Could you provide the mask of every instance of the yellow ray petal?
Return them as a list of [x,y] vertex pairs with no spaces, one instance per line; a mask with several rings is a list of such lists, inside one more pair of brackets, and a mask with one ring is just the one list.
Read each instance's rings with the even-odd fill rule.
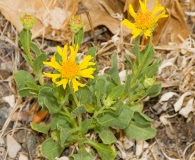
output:
[[78,46],[77,44],[75,50],[71,45],[70,48],[71,52],[70,57],[70,61],[75,61],[76,55],[78,51]]
[[144,33],[144,35],[146,38],[146,40],[148,36],[149,38],[151,35],[151,29],[147,29]]
[[135,19],[137,15],[134,10],[131,4],[129,6],[129,12],[131,16]]
[[140,0],[139,1],[142,13],[146,13],[147,12],[146,3],[147,5],[147,0],[144,0],[144,3]]
[[54,68],[59,71],[61,67],[59,63],[57,62],[55,58],[55,53],[52,57],[50,62],[43,62],[43,64],[47,65],[53,68]]
[[72,82],[72,86],[74,90],[75,93],[77,91],[79,86],[82,87],[84,87],[86,84],[79,83],[75,78],[71,80]]
[[131,29],[135,29],[136,28],[135,24],[130,22],[129,20],[125,19],[122,21],[122,25],[123,23],[127,28]]
[[133,36],[131,37],[134,38],[135,38],[143,32],[143,30],[141,29],[137,29],[139,28],[135,29],[132,31]]
[[83,76],[82,77],[94,79],[94,76],[92,76],[93,72],[94,74],[95,68],[89,68],[87,69],[82,70],[79,72],[79,76]]
[[68,82],[68,79],[65,79],[65,78],[57,82],[55,82],[57,86],[63,85],[63,88],[66,89],[66,86]]
[[56,79],[62,76],[60,75],[62,74],[52,74],[44,72],[42,73],[44,73],[46,77],[52,78],[52,81],[55,82],[56,82]]
[[96,64],[93,62],[88,62],[92,59],[94,58],[90,55],[88,55],[88,57],[87,55],[79,65],[79,67],[81,70],[87,68],[88,66],[92,66]]

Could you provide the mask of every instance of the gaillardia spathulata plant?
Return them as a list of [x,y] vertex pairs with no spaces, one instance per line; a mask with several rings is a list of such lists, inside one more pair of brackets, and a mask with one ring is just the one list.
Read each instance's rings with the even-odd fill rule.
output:
[[[55,160],[55,158],[60,156],[65,149],[71,146],[75,146],[75,149],[68,155],[69,159],[80,160],[88,159],[93,160],[98,155],[99,159],[106,160],[114,160],[117,154],[114,148],[114,144],[117,140],[116,134],[119,130],[123,130],[126,136],[139,140],[145,140],[153,138],[156,134],[156,129],[152,127],[152,119],[143,113],[143,104],[139,102],[147,96],[154,97],[160,93],[161,89],[161,85],[155,82],[155,74],[157,71],[160,63],[160,59],[154,60],[154,48],[152,44],[152,33],[156,26],[159,18],[167,17],[164,7],[157,3],[152,13],[148,11],[146,5],[146,0],[144,2],[140,1],[141,10],[136,14],[130,4],[129,11],[135,22],[133,23],[125,19],[121,22],[132,30],[133,37],[135,41],[132,51],[136,58],[134,64],[126,54],[127,70],[131,69],[132,73],[127,73],[125,82],[121,82],[117,64],[117,57],[114,53],[111,59],[112,65],[107,74],[102,75],[98,75],[97,63],[95,62],[95,58],[97,47],[92,47],[86,52],[84,58],[80,59],[77,55],[80,46],[84,35],[83,28],[80,16],[75,16],[71,19],[70,23],[74,29],[72,41],[72,45],[66,44],[63,49],[57,45],[57,50],[48,61],[47,55],[41,51],[37,45],[31,41],[31,32],[29,28],[24,28],[20,34],[20,43],[27,54],[23,56],[33,71],[33,75],[26,71],[21,70],[13,74],[20,94],[23,98],[29,96],[36,98],[43,111],[46,110],[50,113],[50,120],[43,123],[37,123],[31,122],[31,127],[37,131],[49,135],[49,138],[44,141],[41,146],[41,154],[46,158],[50,160]],[[139,51],[140,36],[150,37],[150,42],[143,50]],[[43,71],[44,65],[49,66],[51,71]],[[48,77],[51,81],[46,80]]]

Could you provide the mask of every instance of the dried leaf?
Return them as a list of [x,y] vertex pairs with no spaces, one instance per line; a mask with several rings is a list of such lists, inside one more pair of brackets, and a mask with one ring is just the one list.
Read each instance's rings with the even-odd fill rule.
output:
[[15,104],[15,96],[13,95],[8,95],[10,96],[3,97],[3,100],[9,104],[11,108],[12,107],[13,108]]
[[[83,5],[89,13],[91,18],[92,24],[94,28],[98,26],[103,25],[107,27],[113,34],[115,34],[120,25],[120,20],[118,20],[112,17],[114,13],[115,14],[118,13],[122,14],[122,10],[123,6],[119,1],[113,0],[99,0],[101,1],[93,0],[82,0],[82,3]],[[86,14],[82,14],[82,18],[84,22],[84,30],[87,31],[91,30],[92,29],[90,25],[90,23]]]
[[13,0],[7,0],[5,1],[0,1],[0,10],[1,12],[6,18],[8,20],[16,27],[17,31],[21,31],[23,27],[19,19],[19,15],[26,13],[29,13],[34,15],[38,20],[35,24],[32,30],[33,35],[32,38],[35,38],[45,34],[52,33],[54,29],[55,30],[59,30],[61,34],[66,30],[65,26],[66,26],[69,20],[69,17],[73,14],[75,14],[78,8],[78,0],[71,1],[61,0],[63,1],[59,1],[41,0],[43,1],[35,0],[30,0],[26,1],[20,0],[15,0],[13,4]]
[[187,103],[187,105],[180,110],[179,113],[180,114],[184,116],[186,118],[188,118],[189,113],[193,111],[195,108],[193,107],[194,103],[193,105],[194,99],[195,98],[191,98]]
[[178,94],[174,92],[168,92],[162,95],[160,100],[158,101],[161,103],[165,101],[167,101],[174,96],[178,96]]
[[49,112],[45,110],[42,110],[40,111],[34,115],[33,120],[32,118],[32,122],[37,123],[43,120],[49,113]]
[[187,96],[191,95],[193,93],[190,91],[185,93],[177,100],[177,101],[174,105],[175,112],[179,111],[181,108],[183,104],[184,98]]

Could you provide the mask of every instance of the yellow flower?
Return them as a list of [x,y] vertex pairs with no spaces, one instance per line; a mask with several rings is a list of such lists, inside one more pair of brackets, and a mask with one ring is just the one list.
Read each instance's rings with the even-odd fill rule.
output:
[[157,25],[157,21],[161,18],[168,17],[167,13],[166,15],[165,13],[165,9],[162,5],[158,3],[158,0],[156,0],[156,3],[154,8],[152,12],[148,12],[146,4],[147,4],[147,0],[143,0],[145,1],[143,2],[140,0],[139,1],[141,9],[138,13],[135,13],[135,12],[131,4],[129,6],[129,11],[130,15],[134,18],[135,22],[136,23],[133,23],[126,19],[125,18],[122,22],[127,28],[132,29],[133,38],[135,38],[139,35],[144,34],[144,35],[146,38],[151,35],[151,34]]
[[89,55],[84,58],[83,61],[78,64],[76,60],[76,55],[78,51],[78,44],[75,49],[71,46],[69,47],[70,49],[70,54],[69,58],[67,52],[68,48],[68,44],[67,43],[64,47],[64,49],[61,49],[58,45],[57,47],[57,51],[59,54],[61,58],[61,62],[58,62],[56,59],[56,53],[53,55],[50,62],[43,62],[43,64],[47,65],[53,68],[59,72],[55,74],[45,73],[44,73],[47,77],[52,78],[52,81],[58,86],[63,85],[63,88],[66,89],[66,86],[68,82],[71,82],[71,84],[75,92],[78,90],[78,87],[83,87],[86,85],[79,82],[78,83],[78,79],[81,77],[94,79],[93,75],[92,75],[95,70],[95,68],[91,68],[88,66],[94,66],[95,64],[94,62],[90,62],[91,59],[93,59],[93,57]]

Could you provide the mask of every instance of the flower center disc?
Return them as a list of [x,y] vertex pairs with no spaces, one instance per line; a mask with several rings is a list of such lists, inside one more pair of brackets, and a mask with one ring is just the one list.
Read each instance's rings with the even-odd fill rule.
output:
[[68,60],[68,61],[62,63],[61,72],[62,76],[68,79],[72,79],[73,77],[77,76],[79,72],[79,67],[75,64],[77,63]]
[[154,24],[153,19],[151,14],[147,12],[145,13],[140,12],[135,19],[135,21],[138,27],[139,28],[143,30],[147,29],[152,28]]

